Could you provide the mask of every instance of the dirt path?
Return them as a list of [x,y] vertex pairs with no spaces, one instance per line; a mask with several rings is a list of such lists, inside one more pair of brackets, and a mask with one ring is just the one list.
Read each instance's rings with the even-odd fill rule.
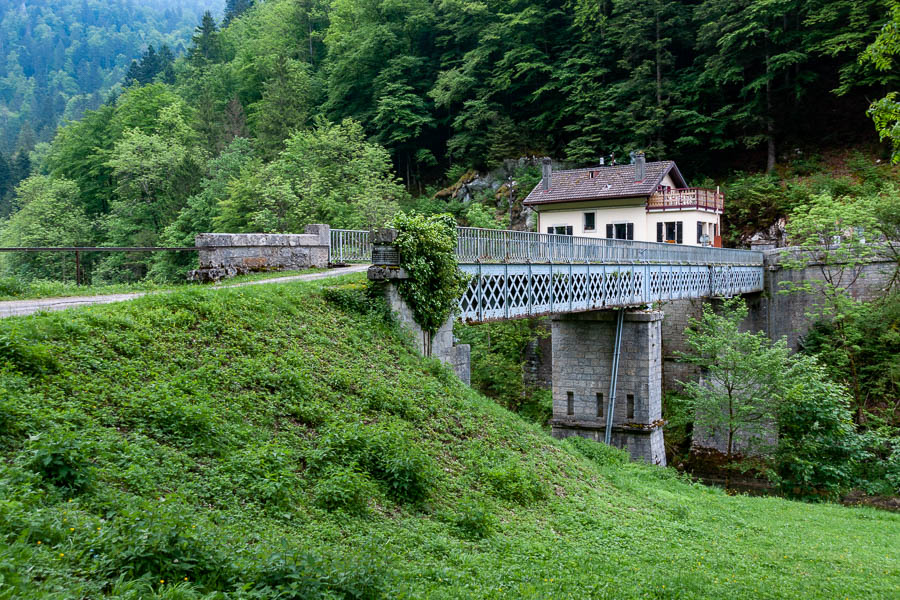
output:
[[[0,302],[0,318],[15,316],[25,316],[41,311],[57,311],[76,307],[125,301],[141,297],[150,294],[161,294],[172,293],[172,291],[144,292],[88,296],[64,297]],[[297,281],[309,281],[335,277],[347,274],[366,271],[369,265],[353,265],[347,267],[337,268],[318,273],[282,277],[232,284],[219,284],[211,287],[215,289],[239,287]]]

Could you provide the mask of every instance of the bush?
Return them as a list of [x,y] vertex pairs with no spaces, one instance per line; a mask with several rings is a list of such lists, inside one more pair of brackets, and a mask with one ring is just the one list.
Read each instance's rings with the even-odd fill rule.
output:
[[14,329],[0,332],[0,368],[4,364],[14,371],[29,375],[43,375],[55,372],[58,368],[58,363],[48,347],[41,344],[30,343]]
[[316,484],[313,491],[314,501],[318,507],[329,511],[340,510],[355,514],[360,514],[366,512],[368,500],[372,493],[372,483],[365,474],[352,467],[337,467],[327,471]]
[[92,479],[89,459],[91,446],[71,432],[56,431],[46,435],[36,435],[29,438],[26,448],[25,467],[41,476],[43,480],[58,488],[74,493],[80,492],[88,487]]
[[423,452],[396,427],[389,425],[374,427],[338,427],[323,435],[318,446],[309,459],[309,464],[313,472],[325,472],[329,467],[338,466],[358,469],[367,473],[374,479],[382,484],[388,496],[399,502],[416,503],[426,498],[436,479],[437,470],[429,456]]
[[366,283],[351,283],[324,288],[322,293],[325,300],[343,310],[365,315],[376,314],[387,319],[390,314],[388,306],[378,294],[374,285]]
[[501,459],[495,466],[486,468],[483,472],[484,479],[494,492],[497,497],[524,505],[545,498],[547,494],[545,487],[534,471],[523,468],[515,459],[511,458]]
[[343,555],[338,559],[327,560],[313,553],[291,549],[285,545],[257,561],[252,571],[242,574],[241,579],[245,589],[253,590],[253,597],[272,597],[287,600],[327,599],[370,600],[384,597],[387,585],[387,571],[379,561],[369,556],[351,556]]
[[491,506],[482,500],[469,497],[465,497],[458,503],[457,511],[452,518],[452,522],[463,536],[470,539],[481,539],[489,536],[493,531],[496,525],[496,519],[491,510]]
[[627,451],[618,449],[604,443],[600,443],[580,436],[572,436],[565,439],[565,443],[573,450],[577,453],[600,466],[626,464],[630,461],[630,457]]
[[789,375],[790,386],[777,406],[778,440],[774,455],[775,467],[774,480],[786,495],[807,499],[831,498],[850,486],[858,464],[863,460],[865,455],[862,440],[855,431],[849,409],[849,397],[844,388],[829,379],[826,372],[813,358],[800,356],[792,366]]
[[458,268],[455,252],[457,242],[456,221],[451,215],[445,214],[426,217],[419,215],[409,215],[399,212],[391,223],[399,232],[395,245],[399,251],[401,265],[410,277],[399,284],[399,293],[413,309],[415,321],[426,331],[434,333],[442,326],[457,307],[458,300],[465,290],[467,278]]

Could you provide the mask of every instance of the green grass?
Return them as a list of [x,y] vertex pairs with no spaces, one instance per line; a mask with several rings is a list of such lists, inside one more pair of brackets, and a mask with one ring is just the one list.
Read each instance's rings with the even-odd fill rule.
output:
[[[53,280],[36,280],[28,282],[22,282],[13,277],[2,277],[0,281],[0,301],[82,296],[87,296],[155,291],[166,291],[188,287],[195,287],[201,285],[191,282],[160,284],[149,280],[133,283],[77,286],[74,282],[64,282]],[[219,283],[225,285],[321,272],[324,269],[307,269],[301,270],[263,272],[241,275]]]
[[590,442],[559,441],[462,385],[441,364],[415,356],[402,334],[353,302],[326,300],[321,290],[328,281],[221,290],[192,289],[132,302],[0,321],[0,539],[0,599],[115,598],[898,598],[900,589],[900,515],[867,509],[738,496],[684,481],[669,469],[623,463],[621,453]]

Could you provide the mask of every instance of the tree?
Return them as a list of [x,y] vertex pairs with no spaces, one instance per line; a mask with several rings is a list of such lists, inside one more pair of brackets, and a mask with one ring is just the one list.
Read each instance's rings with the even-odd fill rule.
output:
[[[894,56],[900,53],[900,1],[892,0],[891,5],[890,19],[884,25],[876,39],[866,50],[860,58],[860,62],[869,62],[882,71],[888,71],[892,68],[894,61]],[[883,98],[877,100],[871,105],[869,113],[882,140],[889,140],[893,146],[892,163],[900,163],[900,101],[898,101],[896,92],[890,92]]]
[[[91,224],[78,202],[78,189],[74,182],[38,175],[27,179],[18,186],[16,203],[19,208],[0,232],[0,245],[10,247],[79,246],[88,244],[92,238]],[[69,273],[74,273],[74,258],[61,253],[3,253],[4,272],[25,279],[42,278],[53,279],[66,277],[65,267],[69,265]]]
[[218,62],[221,58],[221,49],[219,37],[218,27],[213,17],[208,10],[203,14],[200,25],[195,29],[195,34],[192,38],[192,46],[190,52],[190,60],[196,66],[201,66],[210,63]]
[[[230,183],[240,179],[243,173],[254,171],[260,167],[255,158],[251,142],[244,138],[236,138],[219,156],[208,161],[205,170],[209,175],[201,184],[201,191],[188,199],[175,220],[167,226],[160,237],[160,243],[166,246],[192,246],[196,235],[203,232],[220,231],[240,231],[240,229],[226,227],[220,228],[213,224],[219,219],[219,207],[228,197]],[[191,265],[196,265],[196,256],[190,253],[174,253],[164,252],[155,254],[150,274],[156,281],[170,281],[183,280]]]
[[319,118],[314,130],[297,132],[286,141],[285,147],[275,164],[276,171],[291,187],[298,200],[296,226],[317,222],[330,223],[333,227],[367,229],[383,226],[397,210],[397,202],[406,195],[393,174],[389,153],[382,147],[366,140],[362,125],[349,119],[335,125]]
[[730,466],[739,447],[753,453],[764,453],[770,450],[772,433],[776,420],[776,407],[784,389],[783,373],[789,357],[786,341],[770,342],[764,332],[753,333],[741,331],[740,325],[749,312],[741,298],[725,300],[718,314],[706,303],[701,319],[692,319],[684,334],[691,352],[679,353],[679,360],[701,367],[701,380],[681,382],[695,418],[695,432],[699,429],[726,441],[726,457]]
[[793,212],[787,224],[787,232],[793,249],[785,251],[781,262],[788,269],[805,269],[815,264],[822,278],[804,278],[799,281],[786,282],[784,292],[818,294],[822,299],[811,319],[817,317],[834,324],[836,335],[847,356],[857,422],[862,422],[866,391],[862,389],[857,354],[859,349],[852,342],[852,332],[848,326],[848,315],[857,304],[849,294],[849,289],[863,274],[865,267],[878,251],[878,246],[872,243],[880,230],[871,198],[834,198],[829,195],[819,195]]
[[254,5],[254,0],[226,0],[223,26],[228,25],[233,20],[239,17]]
[[853,480],[856,468],[866,456],[862,440],[855,430],[848,407],[849,397],[845,388],[831,381],[827,373],[811,356],[794,357],[787,369],[787,384],[782,401],[777,404],[778,441],[773,455],[775,466],[773,478],[784,493],[798,498],[817,499],[832,497],[847,488]]

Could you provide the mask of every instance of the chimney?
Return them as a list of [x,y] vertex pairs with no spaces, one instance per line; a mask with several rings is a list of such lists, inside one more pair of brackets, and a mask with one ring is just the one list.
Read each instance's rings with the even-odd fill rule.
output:
[[552,160],[548,157],[542,158],[542,174],[543,190],[547,191],[551,188],[552,168]]
[[634,157],[635,177],[635,182],[642,182],[645,178],[645,157],[644,153],[639,151],[635,153]]

